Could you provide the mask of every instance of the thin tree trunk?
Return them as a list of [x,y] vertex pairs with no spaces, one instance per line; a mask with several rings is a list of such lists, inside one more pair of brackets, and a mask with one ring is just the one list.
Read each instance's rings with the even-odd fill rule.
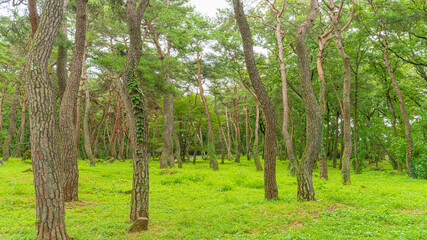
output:
[[49,59],[60,25],[63,14],[63,0],[46,0],[43,6],[43,10],[38,29],[33,38],[30,45],[26,63],[26,87],[29,105],[30,127],[31,155],[34,180],[36,203],[36,222],[37,238],[44,239],[68,239],[64,218],[65,214],[63,190],[62,180],[60,168],[57,127],[56,97],[49,74],[48,67]]
[[333,168],[336,168],[337,164],[336,158],[337,154],[338,135],[339,129],[339,113],[337,110],[336,117],[335,132],[334,143],[333,160]]
[[231,143],[230,130],[229,121],[228,108],[226,105],[226,124],[227,132],[227,136],[228,142],[226,139],[225,143],[226,141],[227,153],[227,157],[230,161],[232,157],[231,150]]
[[13,136],[15,132],[15,127],[17,111],[17,107],[20,94],[20,84],[19,82],[16,88],[14,97],[12,103],[10,118],[9,124],[8,133],[7,137],[3,145],[3,157],[2,161],[5,162],[9,160],[10,154],[10,144],[12,140]]
[[26,94],[25,92],[21,108],[22,106],[21,117],[21,122],[18,135],[19,135],[19,141],[16,149],[14,153],[14,156],[18,158],[22,158],[22,154],[21,150],[24,143],[25,135],[25,131],[26,115],[26,111],[27,101]]
[[193,160],[193,164],[197,163],[196,162],[197,150],[197,132],[199,131],[201,124],[201,117],[199,120],[199,123],[194,135],[193,141],[194,143],[194,147]]
[[[78,152],[80,145],[81,124],[81,102],[82,98],[81,94],[82,90],[82,87],[84,83],[79,78],[79,82],[80,82],[78,91],[76,95],[77,96],[77,100],[75,106],[76,112],[75,117],[75,121],[74,134],[75,142],[76,160],[79,156],[79,152]],[[70,148],[71,150],[71,146],[68,146],[67,149]],[[61,154],[65,154],[62,152],[61,150]],[[76,168],[78,172],[77,166],[76,164]],[[62,132],[61,129],[59,130]],[[61,119],[61,114],[60,117]],[[62,133],[60,134],[63,135]],[[62,137],[61,140],[62,142]],[[71,155],[70,158],[71,160]]]
[[178,163],[178,168],[182,168],[182,163],[181,152],[181,148],[179,139],[177,134],[175,128],[173,128],[173,132],[174,144],[176,149],[174,154],[177,159]]
[[[198,82],[200,94],[202,101],[203,101],[206,118],[207,123],[208,127],[208,149],[210,157],[212,167],[214,171],[218,170],[218,163],[216,159],[215,152],[215,140],[211,119],[206,98],[205,99],[202,83],[201,70],[200,57],[200,53],[198,49],[197,52],[197,57],[198,75],[197,73],[198,78]],[[196,45],[197,49],[199,46],[199,42],[197,42]]]
[[306,47],[305,40],[306,35],[313,25],[317,15],[318,9],[318,0],[310,0],[310,9],[304,22],[299,27],[296,34],[295,47],[298,59],[299,75],[302,95],[304,104],[306,111],[306,143],[304,152],[301,160],[298,165],[297,172],[298,194],[298,198],[308,201],[313,200],[315,195],[313,186],[312,177],[313,166],[316,159],[319,156],[321,148],[322,124],[322,119],[320,109],[314,93],[311,81],[309,55]]
[[94,166],[95,164],[95,159],[92,152],[90,137],[89,129],[89,125],[88,120],[89,122],[90,102],[90,96],[88,80],[86,72],[86,67],[83,72],[83,79],[85,86],[85,91],[86,105],[84,115],[83,125],[84,145],[85,151],[90,161],[90,165]]
[[236,128],[236,139],[235,143],[236,151],[236,155],[235,162],[239,163],[240,161],[240,147],[241,143],[240,130],[239,118],[238,107],[238,103],[239,99],[237,94],[237,90],[235,86],[234,92],[235,90],[235,99],[233,100],[234,102],[234,111],[236,122],[235,124]]
[[222,140],[222,135],[224,135],[220,118],[218,111],[216,107],[216,103],[215,101],[214,111],[217,116],[219,127],[219,138],[221,149],[221,164],[224,164],[225,160],[225,149],[224,144]]
[[[342,180],[344,185],[351,184],[350,169],[351,168],[350,164],[352,148],[351,129],[351,103],[350,99],[351,91],[351,73],[350,58],[345,51],[342,42],[342,30],[338,22],[339,20],[339,14],[334,10],[335,6],[334,5],[333,0],[329,0],[330,9],[333,13],[332,19],[335,32],[336,46],[339,54],[343,62],[344,70],[343,93],[342,103],[343,105],[344,135],[345,145],[344,152],[345,156],[345,160],[344,165],[342,171]],[[352,16],[351,14],[350,21],[351,21]],[[353,6],[354,8],[354,1]]]
[[[66,47],[66,42],[68,41],[67,32],[67,23],[66,18],[64,18],[60,28],[59,35],[63,38],[59,42],[57,53],[57,57],[56,72],[58,83],[59,96],[62,102],[63,95],[66,89],[67,84],[68,80],[67,61],[68,61],[68,51]],[[66,11],[69,0],[65,0],[64,3],[64,14]]]
[[276,139],[276,128],[277,124],[276,119],[276,114],[270,98],[261,80],[254,57],[252,38],[250,28],[243,10],[243,6],[240,0],[233,0],[233,4],[236,20],[241,34],[246,65],[252,85],[261,104],[264,114],[266,120],[265,141],[264,147],[265,157],[264,179],[265,197],[267,199],[273,199],[278,197],[278,191],[276,179],[276,156],[277,152]]
[[246,123],[245,128],[246,132],[245,136],[246,142],[246,150],[247,160],[250,161],[251,157],[250,151],[249,134],[249,119],[248,108],[247,97],[245,94],[245,109],[244,107],[246,120],[245,123]]

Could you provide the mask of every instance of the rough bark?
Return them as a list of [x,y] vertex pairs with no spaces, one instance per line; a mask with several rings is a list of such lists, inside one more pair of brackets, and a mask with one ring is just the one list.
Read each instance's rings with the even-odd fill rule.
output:
[[32,34],[33,38],[37,30],[39,23],[39,19],[37,11],[37,0],[28,0],[28,7],[30,20],[32,32]]
[[16,88],[16,89],[12,103],[10,118],[7,137],[3,145],[3,157],[2,161],[5,162],[9,160],[10,154],[10,144],[12,140],[13,136],[15,132],[15,125],[16,121],[17,111],[18,102],[20,94],[20,84],[19,82]]
[[316,18],[318,10],[318,0],[310,0],[310,8],[306,18],[297,31],[295,41],[295,48],[298,60],[299,76],[303,100],[306,112],[306,143],[303,155],[301,160],[298,164],[297,172],[298,194],[298,199],[309,201],[314,199],[314,191],[312,177],[313,166],[316,159],[320,154],[322,130],[322,119],[321,114],[317,100],[315,96],[311,80],[309,54],[305,42],[305,36],[312,27]]
[[149,218],[149,178],[148,163],[149,159],[148,152],[148,117],[146,109],[145,99],[139,87],[138,81],[136,77],[136,73],[142,53],[141,24],[142,17],[148,5],[149,0],[129,0],[126,2],[127,24],[130,36],[130,43],[121,81],[118,81],[120,92],[126,111],[126,115],[128,119],[129,135],[132,144],[133,156],[133,179],[131,203],[130,219],[134,221],[141,217],[145,218]]
[[[78,141],[80,138],[80,106],[76,102],[76,98],[78,95],[82,72],[82,67],[84,62],[85,44],[87,24],[87,15],[86,8],[87,2],[84,0],[78,0],[76,7],[76,30],[73,53],[73,59],[71,63],[71,71],[69,79],[62,98],[59,116],[59,126],[61,146],[61,170],[64,181],[64,200],[67,202],[78,200],[78,180],[79,176],[77,158]],[[76,125],[73,124],[73,109],[77,106]],[[74,141],[70,141],[70,139],[77,139]]]
[[[68,79],[67,63],[68,53],[65,42],[68,40],[67,35],[67,25],[66,18],[64,18],[62,23],[61,26],[59,34],[63,35],[62,36],[62,41],[59,43],[57,52],[57,56],[56,73],[58,82],[59,96],[61,100],[62,100],[66,87]],[[68,5],[69,0],[65,0],[64,3],[64,14],[66,10]]]
[[36,205],[36,219],[37,238],[44,239],[68,239],[65,226],[64,217],[64,201],[62,181],[61,177],[58,145],[56,102],[55,91],[49,75],[48,67],[49,59],[60,25],[63,14],[63,0],[46,0],[44,4],[39,26],[31,42],[26,64],[26,88],[28,96],[30,121],[30,135],[32,163],[35,189]]
[[[200,53],[198,49],[197,52],[197,57],[198,75],[197,73],[198,79],[198,84],[201,98],[203,102],[206,119],[208,127],[208,149],[210,157],[211,165],[214,171],[218,170],[218,163],[215,154],[215,137],[214,135],[212,123],[206,98],[204,94],[202,83],[201,68],[200,57]],[[197,42],[196,45],[197,49],[199,46],[199,42]]]
[[233,4],[236,20],[242,37],[245,61],[249,76],[259,101],[260,101],[266,119],[265,140],[264,149],[265,157],[264,178],[265,198],[270,199],[278,198],[278,192],[276,178],[276,157],[277,151],[276,140],[277,136],[276,131],[276,114],[273,105],[263,84],[257,68],[254,56],[253,45],[251,31],[243,10],[243,6],[240,0],[233,0]]

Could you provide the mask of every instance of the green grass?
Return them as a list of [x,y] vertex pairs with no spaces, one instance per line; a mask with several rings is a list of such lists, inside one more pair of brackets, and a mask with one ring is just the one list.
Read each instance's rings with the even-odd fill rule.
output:
[[[196,165],[187,162],[182,169],[173,169],[173,174],[164,174],[158,167],[158,162],[150,162],[150,218],[149,231],[130,235],[126,231],[129,226],[130,195],[121,192],[131,190],[132,164],[129,162],[99,163],[93,168],[85,161],[79,161],[80,177],[80,201],[66,205],[66,225],[69,236],[82,239],[244,239],[427,239],[427,181],[411,179],[392,170],[384,163],[385,171],[369,171],[370,166],[360,175],[352,174],[352,185],[342,186],[339,171],[329,167],[329,181],[318,179],[318,169],[314,173],[314,184],[317,202],[301,202],[296,199],[297,180],[290,176],[286,167],[288,162],[277,162],[277,178],[280,198],[273,201],[264,200],[263,172],[256,172],[254,164],[243,158],[240,164],[228,161],[215,172],[209,169],[208,162],[198,161]],[[17,159],[12,159],[0,168],[0,239],[35,239],[35,202],[32,172],[21,172],[32,166]]]

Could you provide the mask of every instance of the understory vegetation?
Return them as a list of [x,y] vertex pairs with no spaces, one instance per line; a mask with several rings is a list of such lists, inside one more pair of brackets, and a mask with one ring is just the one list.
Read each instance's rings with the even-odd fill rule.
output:
[[[132,224],[129,220],[130,191],[132,187],[132,165],[130,161],[107,163],[103,161],[97,162],[96,166],[90,166],[89,161],[79,160],[80,180],[78,201],[66,204],[66,213],[65,220],[69,236],[79,239],[423,239],[427,234],[427,185],[425,180],[412,179],[391,168],[388,162],[380,162],[378,167],[374,164],[365,166],[364,174],[352,175],[352,185],[343,186],[340,180],[340,171],[329,166],[329,181],[319,179],[319,169],[314,170],[314,186],[316,190],[316,201],[298,201],[296,197],[297,185],[296,179],[289,175],[287,168],[289,161],[278,161],[277,166],[277,182],[281,197],[274,200],[264,200],[263,172],[256,172],[252,162],[242,156],[240,164],[226,160],[221,166],[221,171],[212,172],[209,168],[209,162],[198,158],[197,164],[185,163],[182,169],[160,169],[157,162],[150,162],[150,225],[148,231],[129,235],[126,230]],[[33,178],[30,164],[18,159],[12,159],[2,167],[0,174],[0,239],[32,239],[36,237],[34,229],[35,205]]]

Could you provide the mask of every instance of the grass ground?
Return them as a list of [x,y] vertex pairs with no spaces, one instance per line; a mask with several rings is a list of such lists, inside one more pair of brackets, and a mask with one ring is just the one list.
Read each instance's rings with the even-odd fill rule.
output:
[[[85,161],[79,161],[80,177],[80,201],[66,205],[66,225],[69,236],[82,240],[89,239],[418,239],[427,239],[427,181],[412,179],[388,168],[387,164],[383,162],[385,171],[374,171],[369,167],[360,175],[352,175],[352,185],[342,186],[339,171],[329,167],[330,180],[326,181],[318,178],[318,171],[314,171],[314,184],[317,202],[301,202],[296,199],[296,180],[287,173],[287,162],[277,162],[277,178],[280,198],[273,201],[264,200],[263,179],[263,172],[256,172],[253,162],[242,159],[240,164],[228,161],[215,172],[210,170],[207,162],[198,161],[196,165],[188,163],[181,169],[168,170],[166,174],[158,168],[158,162],[150,162],[150,218],[149,231],[137,234],[127,234],[126,230],[129,226],[130,195],[123,192],[131,189],[132,166],[130,162],[99,163],[93,168]],[[12,159],[0,168],[0,239],[35,239],[35,201],[32,172],[21,172],[32,166],[17,159]]]

